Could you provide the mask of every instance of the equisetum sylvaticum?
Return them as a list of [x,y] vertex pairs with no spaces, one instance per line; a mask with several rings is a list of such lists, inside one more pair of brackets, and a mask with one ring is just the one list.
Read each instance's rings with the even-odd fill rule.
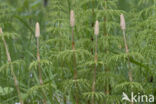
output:
[[[75,20],[75,15],[73,10],[71,10],[70,13],[70,24],[72,31],[72,43],[73,57],[73,62],[74,76],[74,80],[77,80],[77,75],[76,62],[75,48],[74,32]],[[76,104],[79,104],[79,101],[77,92],[76,90],[75,97]]]
[[[96,81],[96,72],[97,68],[98,54],[97,50],[98,46],[98,42],[99,28],[99,21],[97,20],[95,24],[94,30],[95,38],[96,36],[95,43],[96,41],[95,50],[95,56],[94,57],[95,65],[93,73],[93,77],[92,88],[92,92],[94,93],[96,89],[96,85],[95,87]],[[92,104],[95,104],[95,100],[94,95],[92,99]]]
[[[38,65],[39,79],[40,85],[43,85],[42,70],[41,71],[40,61],[40,57],[39,44],[40,30],[40,26],[38,22],[36,23],[35,36],[37,40],[37,61]],[[47,100],[46,102],[46,97],[44,92],[42,88],[42,91],[44,98],[42,101],[43,101],[43,104],[46,104]]]
[[0,35],[2,36],[2,40],[6,51],[7,60],[10,66],[12,77],[13,75],[14,84],[16,88],[19,100],[20,100],[20,104],[24,104],[21,94],[20,87],[19,89],[19,85],[15,72],[14,71],[14,67],[13,67],[11,58],[7,44],[5,38],[4,39],[2,28],[0,28]]
[[[125,50],[127,54],[129,53],[128,45],[127,42],[126,35],[125,30],[126,32],[126,26],[125,19],[123,14],[121,14],[120,17],[120,26],[123,33],[123,37],[125,46]],[[130,57],[129,56],[127,57],[128,59],[128,71],[129,69],[128,74],[130,82],[134,81],[133,80],[132,76],[132,72],[130,62]],[[133,102],[130,103],[133,104]]]
[[[120,17],[120,26],[123,33],[123,37],[125,46],[125,50],[127,54],[129,53],[128,44],[127,43],[125,29],[126,31],[126,26],[125,19],[123,14],[121,14]],[[132,75],[130,63],[130,59],[128,55],[128,64],[129,70],[128,74],[129,76],[129,80],[132,81],[133,80]]]

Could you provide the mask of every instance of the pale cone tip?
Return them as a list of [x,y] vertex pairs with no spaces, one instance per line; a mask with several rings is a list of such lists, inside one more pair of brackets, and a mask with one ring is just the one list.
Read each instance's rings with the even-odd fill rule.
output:
[[99,34],[99,21],[97,20],[95,24],[94,30],[94,34],[97,35]]
[[120,16],[120,26],[122,30],[125,30],[126,29],[126,25],[124,15],[122,13]]
[[74,12],[75,11],[71,10],[70,15],[70,23],[71,27],[74,27],[75,23],[75,19]]
[[38,22],[36,24],[35,36],[38,38],[40,35],[40,26]]

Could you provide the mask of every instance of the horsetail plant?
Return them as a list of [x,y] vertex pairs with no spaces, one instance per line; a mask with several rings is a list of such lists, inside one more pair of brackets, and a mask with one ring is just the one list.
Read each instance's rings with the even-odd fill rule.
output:
[[[97,51],[98,45],[98,41],[97,37],[98,39],[99,29],[99,21],[97,20],[95,24],[94,31],[95,37],[96,35],[96,40],[95,53],[94,62],[95,60],[95,67],[93,73],[93,79],[92,88],[92,92],[95,93],[96,89],[96,84],[95,86],[96,82],[96,73],[97,67],[98,55]],[[92,104],[95,104],[95,99],[93,95],[92,100]]]
[[[39,79],[40,85],[43,85],[42,70],[41,69],[40,62],[40,58],[39,45],[40,29],[40,27],[38,22],[37,21],[36,26],[35,34],[37,41],[37,59],[38,65]],[[44,91],[42,90],[44,98],[43,100],[43,104],[46,104],[46,99]]]
[[[127,43],[125,29],[126,31],[126,26],[125,19],[123,14],[121,14],[120,17],[120,26],[123,33],[123,37],[125,46],[125,50],[127,54],[129,53],[128,44]],[[130,82],[132,82],[133,81],[131,69],[130,63],[130,59],[128,55],[128,70],[129,68],[128,74]],[[132,104],[133,104],[132,100],[131,103]]]
[[[75,48],[74,34],[75,18],[74,12],[75,11],[71,10],[70,15],[70,25],[72,29],[72,43],[73,57],[73,62],[74,76],[74,80],[77,80],[77,75],[76,62]],[[76,104],[79,104],[79,101],[77,92],[76,90],[75,96]],[[77,84],[76,85],[77,87]]]
[[[123,33],[123,37],[125,46],[125,50],[127,54],[129,53],[129,51],[127,43],[125,29],[126,31],[126,26],[125,19],[123,14],[121,14],[120,17],[120,26]],[[132,81],[133,81],[131,69],[130,63],[130,59],[128,55],[128,64],[129,70],[128,74],[129,76],[129,80]]]
[[7,44],[5,40],[5,39],[2,34],[3,34],[2,28],[0,28],[0,35],[2,36],[2,40],[6,51],[7,60],[10,66],[12,77],[13,75],[14,84],[16,88],[18,96],[20,103],[20,104],[24,104],[23,101],[20,90],[17,78],[15,73],[14,70],[12,63],[11,58]]

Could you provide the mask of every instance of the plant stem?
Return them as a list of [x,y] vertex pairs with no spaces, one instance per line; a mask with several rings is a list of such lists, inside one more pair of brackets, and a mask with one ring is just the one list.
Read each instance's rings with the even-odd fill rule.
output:
[[[97,36],[96,34],[96,40],[95,53],[94,62],[95,60],[95,65],[93,73],[93,79],[92,88],[92,92],[95,93],[96,89],[96,84],[95,86],[96,82],[96,73],[97,67],[98,55],[97,50],[98,44],[97,40],[98,42]],[[92,104],[95,104],[95,97],[93,96],[92,100]]]
[[[128,55],[128,68],[129,69],[128,74],[130,82],[132,82],[133,81],[132,76],[131,68],[130,63],[130,59]],[[125,46],[125,50],[127,54],[129,53],[129,51],[126,38],[125,30],[123,30],[123,35]],[[133,104],[133,102],[131,102],[129,103]]]
[[[76,63],[76,59],[75,52],[75,48],[74,35],[74,27],[72,27],[72,50],[74,51],[73,54],[73,61],[74,75],[74,80],[77,80],[77,76]],[[76,104],[79,104],[78,95],[76,90],[75,97]],[[77,82],[76,81],[76,83],[77,83]],[[77,87],[77,84],[76,85]]]
[[[128,73],[129,79],[131,82],[133,81],[131,69],[130,63],[130,59],[128,55],[128,69],[129,69]],[[123,37],[125,46],[125,50],[127,54],[129,53],[129,51],[126,38],[125,31],[124,29],[123,31]]]
[[[74,53],[73,58],[73,62],[74,74],[74,79],[76,80],[77,79],[77,75],[76,64],[76,59],[75,52],[72,53]],[[75,51],[75,47],[74,36],[74,28],[72,26],[72,50]]]
[[[38,67],[39,75],[39,79],[40,85],[43,85],[42,72],[40,64],[40,58],[39,45],[39,37],[37,37],[37,55]],[[43,101],[43,104],[46,104],[46,97],[44,92],[42,88],[42,91],[44,98],[42,101]]]
[[2,35],[2,38],[6,52],[7,57],[9,65],[12,65],[10,66],[11,68],[11,73],[13,77],[14,81],[14,84],[16,88],[18,95],[19,101],[20,99],[20,104],[24,104],[23,101],[23,99],[22,99],[20,90],[17,78],[14,72],[13,66],[11,60],[10,54],[8,49],[7,44],[4,37]]

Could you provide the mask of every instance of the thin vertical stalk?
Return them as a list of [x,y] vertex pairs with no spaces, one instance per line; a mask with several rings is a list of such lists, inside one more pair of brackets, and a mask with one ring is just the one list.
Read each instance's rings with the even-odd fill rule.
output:
[[[72,53],[74,53],[73,58],[73,62],[74,74],[74,79],[76,80],[77,79],[77,75],[76,64],[76,59],[75,52]],[[75,51],[75,47],[74,34],[74,27],[72,27],[72,50]]]
[[[129,51],[126,38],[125,30],[123,30],[123,36],[125,47],[125,52],[128,54],[129,52]],[[128,67],[129,71],[128,73],[129,79],[131,82],[133,81],[131,69],[130,63],[130,59],[128,55]]]
[[[77,80],[77,75],[76,62],[75,49],[74,35],[74,27],[72,27],[72,50],[74,51],[73,54],[73,61],[74,75],[74,80]],[[76,104],[79,104],[78,95],[76,90],[75,96]],[[77,87],[77,84],[76,85]]]
[[[8,49],[7,44],[4,37],[2,36],[2,40],[6,51],[7,59],[11,69],[11,73],[13,77],[15,87],[16,87],[17,92],[20,103],[20,104],[24,104],[23,101],[23,99],[22,99],[20,90],[17,78],[14,72],[14,70],[11,59],[10,54]],[[1,27],[0,29],[0,34],[2,35],[2,32],[3,34]]]
[[[36,32],[35,36],[36,34],[37,44],[37,57],[38,67],[39,77],[39,81],[40,85],[43,85],[42,70],[41,71],[40,61],[40,57],[39,46],[39,42],[40,30],[39,23],[36,23]],[[46,97],[44,92],[42,89],[43,97],[44,95],[43,104],[46,104]]]
[[[95,86],[96,82],[96,77],[97,63],[98,59],[97,48],[97,35],[96,37],[96,42],[95,55],[94,59],[95,63],[95,65],[93,73],[93,79],[92,88],[92,92],[95,93],[96,89],[96,84]],[[94,95],[92,99],[92,104],[95,104],[95,100]]]
[[[70,16],[70,23],[72,30],[72,43],[73,57],[73,62],[74,76],[74,80],[77,80],[77,75],[76,62],[75,48],[74,34],[75,18],[73,9],[72,11],[71,9]],[[75,98],[76,104],[79,104],[79,100],[78,95],[76,90],[75,94]],[[77,84],[76,85],[77,87]]]
[[[120,17],[120,26],[123,33],[123,37],[125,46],[125,52],[128,54],[129,52],[128,46],[127,43],[125,29],[126,31],[126,26],[125,19],[123,14],[121,14]],[[133,81],[131,69],[130,63],[130,59],[128,55],[128,67],[129,71],[128,74],[130,82],[131,81]]]
[[[126,31],[126,26],[125,19],[123,14],[121,14],[120,17],[120,26],[123,33],[123,37],[125,46],[125,52],[128,54],[129,52],[128,46],[127,43],[125,29]],[[128,58],[128,74],[130,82],[132,82],[133,81],[131,68],[130,63],[130,59],[128,55]],[[132,104],[133,104],[132,100],[131,103]]]
[[[128,74],[130,82],[132,82],[133,81],[131,68],[130,63],[130,59],[128,55],[128,58]],[[125,31],[124,29],[123,31],[123,37],[125,45],[125,50],[127,54],[129,53],[129,51],[126,38]],[[132,104],[133,104],[132,100],[131,103]]]
[[[97,50],[98,48],[98,41],[97,37],[98,39],[99,29],[99,23],[100,22],[96,21],[95,26],[95,30],[94,30],[96,38],[96,42],[95,51],[94,62],[95,60],[95,66],[93,72],[93,77],[92,88],[92,92],[95,93],[96,89],[96,72],[97,68],[98,54]],[[92,100],[92,104],[95,104],[95,98],[93,95]]]

